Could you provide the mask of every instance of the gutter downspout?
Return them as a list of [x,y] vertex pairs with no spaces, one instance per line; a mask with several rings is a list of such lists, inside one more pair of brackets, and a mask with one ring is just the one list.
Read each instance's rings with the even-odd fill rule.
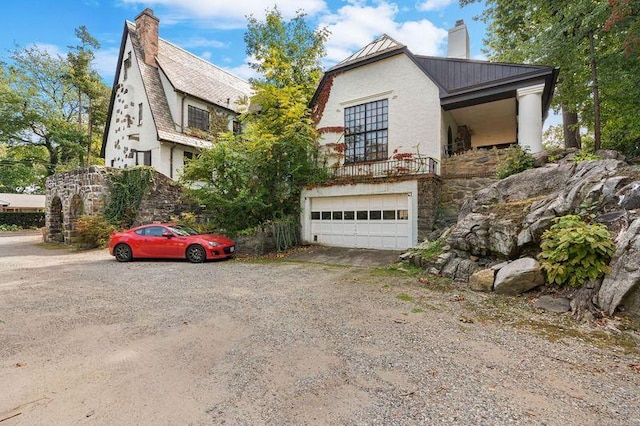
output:
[[173,167],[174,151],[176,147],[173,143],[170,149],[170,178],[173,179]]

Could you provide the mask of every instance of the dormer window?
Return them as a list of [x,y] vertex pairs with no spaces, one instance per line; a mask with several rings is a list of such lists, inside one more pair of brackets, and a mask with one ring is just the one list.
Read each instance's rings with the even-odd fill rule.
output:
[[128,70],[131,66],[131,52],[128,52],[127,57],[124,61],[123,68],[124,75],[123,78],[125,80],[127,79],[128,71]]
[[188,108],[188,127],[199,129],[205,131],[209,131],[209,111],[202,109],[189,105]]

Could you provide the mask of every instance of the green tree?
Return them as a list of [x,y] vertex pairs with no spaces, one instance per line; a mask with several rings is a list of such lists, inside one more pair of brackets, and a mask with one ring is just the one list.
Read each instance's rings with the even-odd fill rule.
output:
[[[78,93],[90,92],[92,97],[97,98],[95,102],[103,110],[84,122],[94,124],[88,128],[102,128],[106,117],[106,103],[104,99],[108,97],[108,90],[104,84],[96,79],[97,75],[90,71],[86,80],[80,78],[82,68],[77,64],[84,63],[90,55],[77,53],[66,58],[59,55],[52,55],[36,46],[27,48],[16,48],[12,55],[10,64],[0,63],[0,143],[10,147],[20,146],[46,150],[47,154],[46,174],[50,175],[61,169],[77,167],[86,163],[88,143],[87,131],[79,121],[78,117],[85,113]],[[86,31],[77,34],[87,36]]]
[[95,57],[94,51],[100,48],[99,42],[91,36],[85,26],[81,26],[75,30],[75,34],[81,44],[75,46],[69,46],[70,50],[67,54],[68,70],[66,76],[77,92],[77,115],[79,132],[85,133],[85,126],[82,119],[86,117],[86,161],[87,165],[91,164],[92,149],[97,146],[94,136],[94,128],[104,127],[106,116],[103,112],[108,107],[104,101],[108,98],[108,89],[97,72],[91,68],[91,64]]
[[[640,120],[636,108],[640,94],[640,64],[637,57],[625,56],[624,49],[630,39],[626,29],[633,25],[633,18],[605,26],[614,11],[610,4],[618,0],[579,0],[571,2],[551,2],[544,0],[488,0],[481,19],[487,23],[487,52],[491,60],[558,65],[561,69],[557,91],[554,100],[556,109],[563,108],[567,140],[573,134],[578,126],[588,128],[593,135],[595,148],[616,146],[629,153],[640,135]],[[460,0],[462,6],[478,0]],[[636,2],[636,0],[619,0],[625,2]],[[580,144],[570,141],[567,145]]]
[[45,150],[41,148],[26,147],[22,146],[11,147],[0,145],[0,192],[17,193],[29,192],[32,193],[43,193],[44,189],[44,179],[46,172],[47,155]]
[[196,192],[199,199],[210,209],[220,226],[230,230],[236,230],[255,226],[267,220],[278,219],[298,212],[300,190],[317,176],[315,165],[317,134],[310,116],[308,104],[322,75],[321,63],[327,31],[310,29],[301,11],[290,21],[285,21],[276,7],[267,13],[264,22],[252,16],[248,17],[248,27],[245,37],[248,55],[256,60],[249,65],[260,73],[261,77],[251,81],[254,94],[251,99],[251,108],[241,116],[244,131],[238,138],[228,134],[220,135],[213,149],[204,152],[185,169],[184,180],[188,183],[205,182]]

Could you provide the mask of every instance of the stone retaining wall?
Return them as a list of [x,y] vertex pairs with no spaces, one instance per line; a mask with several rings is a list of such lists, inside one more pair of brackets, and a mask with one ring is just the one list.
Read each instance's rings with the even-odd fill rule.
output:
[[[95,166],[87,168],[56,174],[47,178],[46,185],[45,227],[44,237],[45,241],[72,244],[76,241],[75,222],[79,216],[103,213],[110,196],[108,184],[109,174],[121,173],[125,170]],[[143,198],[134,225],[138,225],[158,221],[168,222],[172,216],[176,216],[185,211],[195,211],[193,204],[186,200],[183,187],[167,177],[154,170],[153,181],[148,194]]]

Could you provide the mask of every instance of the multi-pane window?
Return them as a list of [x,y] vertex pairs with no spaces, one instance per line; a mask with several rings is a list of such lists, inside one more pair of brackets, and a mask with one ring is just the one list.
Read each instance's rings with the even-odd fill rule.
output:
[[142,125],[143,113],[143,105],[144,104],[140,103],[138,105],[138,124],[139,126]]
[[200,129],[205,131],[209,131],[209,111],[205,110],[189,105],[188,108],[188,127]]
[[239,120],[233,120],[232,124],[233,134],[234,135],[238,135],[242,132],[242,128],[241,123]]
[[381,100],[355,106],[345,108],[344,112],[345,124],[345,141],[346,145],[345,158],[345,163],[368,161],[385,160],[388,158],[387,150],[388,146],[388,99]]

